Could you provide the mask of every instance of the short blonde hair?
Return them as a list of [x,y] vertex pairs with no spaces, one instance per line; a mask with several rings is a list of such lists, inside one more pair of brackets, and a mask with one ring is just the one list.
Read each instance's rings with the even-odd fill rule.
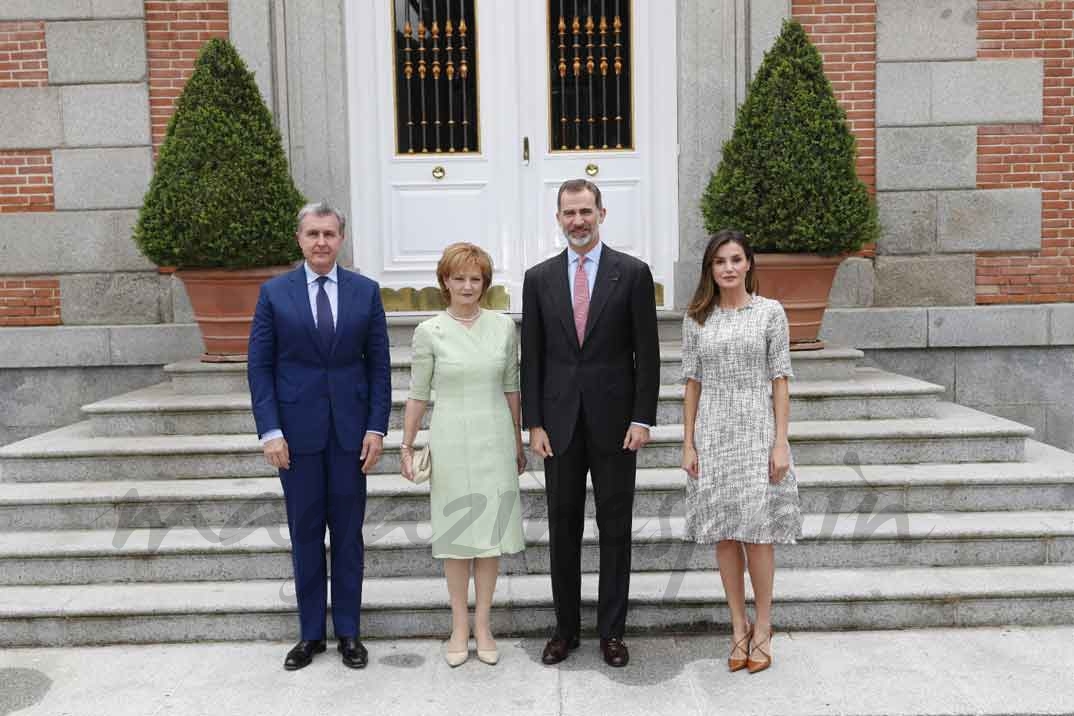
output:
[[437,266],[437,278],[444,304],[450,304],[450,293],[445,283],[451,274],[472,264],[480,271],[483,281],[481,295],[479,299],[484,297],[491,284],[493,269],[491,257],[485,250],[475,244],[464,242],[458,242],[450,245],[445,248]]

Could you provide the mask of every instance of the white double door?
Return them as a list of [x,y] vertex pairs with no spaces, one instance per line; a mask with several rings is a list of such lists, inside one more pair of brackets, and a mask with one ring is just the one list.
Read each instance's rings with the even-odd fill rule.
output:
[[628,69],[633,144],[624,149],[552,148],[551,83],[559,80],[554,61],[556,27],[549,18],[549,3],[562,8],[561,0],[475,0],[476,40],[469,63],[478,86],[478,152],[400,152],[397,85],[400,21],[393,12],[392,0],[357,0],[347,3],[347,52],[352,224],[350,235],[357,267],[389,289],[419,289],[436,286],[435,267],[444,247],[455,241],[474,242],[489,251],[495,267],[493,284],[505,287],[511,311],[520,311],[524,270],[566,246],[555,219],[557,188],[567,178],[589,178],[600,187],[608,214],[600,233],[606,244],[644,259],[652,268],[663,307],[673,306],[673,269],[678,247],[675,2],[629,0],[630,21]]

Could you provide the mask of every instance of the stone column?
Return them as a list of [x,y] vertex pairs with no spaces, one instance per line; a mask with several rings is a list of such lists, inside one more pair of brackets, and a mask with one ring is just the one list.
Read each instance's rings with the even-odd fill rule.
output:
[[731,136],[738,107],[744,99],[748,80],[759,65],[764,53],[778,36],[782,21],[790,15],[790,0],[679,0],[678,58],[679,62],[679,223],[680,229],[678,257],[675,269],[675,295],[678,309],[687,306],[697,284],[700,261],[708,238],[703,226],[700,211],[700,199],[712,173],[719,164],[723,145]]
[[[311,201],[326,199],[350,216],[349,164],[344,31],[345,0],[231,0],[231,37],[250,67],[256,72],[259,86],[276,117],[297,186]],[[341,261],[350,264],[349,243],[344,245]]]

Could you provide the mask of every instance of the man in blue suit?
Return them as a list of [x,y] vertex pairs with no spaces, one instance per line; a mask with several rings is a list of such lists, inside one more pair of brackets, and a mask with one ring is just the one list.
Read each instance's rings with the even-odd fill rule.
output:
[[369,657],[360,640],[359,625],[364,560],[363,525],[366,503],[366,475],[379,461],[388,424],[391,396],[387,325],[377,282],[337,266],[336,258],[344,239],[345,217],[325,202],[304,206],[298,216],[297,240],[306,259],[301,267],[266,282],[261,289],[250,335],[248,374],[254,417],[267,461],[279,470],[286,502],[301,630],[300,641],[288,652],[284,665],[288,671],[303,668],[325,649],[327,599],[324,536],[326,525],[330,534],[333,625],[344,665],[365,668]]

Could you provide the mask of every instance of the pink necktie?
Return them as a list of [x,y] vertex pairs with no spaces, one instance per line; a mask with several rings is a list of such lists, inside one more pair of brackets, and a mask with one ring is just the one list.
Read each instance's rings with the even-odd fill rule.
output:
[[574,281],[574,299],[573,303],[574,317],[579,345],[583,342],[588,314],[590,298],[587,273],[585,269],[586,257],[581,257],[579,262]]

